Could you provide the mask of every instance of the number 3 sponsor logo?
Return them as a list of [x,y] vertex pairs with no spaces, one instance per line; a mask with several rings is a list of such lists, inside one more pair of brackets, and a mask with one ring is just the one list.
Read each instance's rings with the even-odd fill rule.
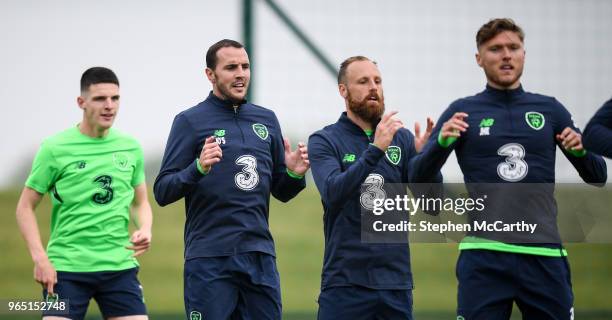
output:
[[383,188],[384,184],[384,178],[379,174],[370,174],[365,180],[362,185],[362,192],[360,196],[360,202],[363,208],[367,210],[373,210],[374,206],[374,199],[386,199],[386,193]]
[[248,191],[252,190],[258,185],[259,181],[259,176],[257,170],[257,161],[255,157],[250,155],[242,155],[236,159],[235,164],[244,166],[241,171],[235,175],[235,183],[237,187],[243,190]]
[[99,184],[99,188],[102,189],[102,192],[98,192],[93,195],[92,200],[94,202],[102,205],[107,204],[113,200],[114,192],[112,185],[113,180],[111,176],[107,175],[102,175],[94,178],[94,183]]
[[508,182],[517,182],[525,178],[528,172],[528,164],[524,161],[525,153],[525,149],[521,144],[515,143],[509,143],[499,148],[497,152],[499,156],[506,156],[505,162],[498,164],[497,171],[499,177]]

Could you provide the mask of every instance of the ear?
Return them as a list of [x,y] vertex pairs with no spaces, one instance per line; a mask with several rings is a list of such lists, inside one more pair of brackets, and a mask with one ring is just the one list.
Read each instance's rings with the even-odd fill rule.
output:
[[79,108],[84,110],[84,106],[85,100],[82,96],[78,96],[80,97],[77,97],[77,103],[79,107]]
[[339,92],[341,96],[345,99],[347,99],[348,95],[348,89],[346,85],[347,84],[339,84],[338,86]]
[[209,81],[213,84],[217,83],[216,82],[216,78],[212,69],[208,68],[206,68],[205,71],[205,73]]
[[481,68],[482,66],[482,62],[481,57],[478,51],[475,55],[475,58],[477,63]]

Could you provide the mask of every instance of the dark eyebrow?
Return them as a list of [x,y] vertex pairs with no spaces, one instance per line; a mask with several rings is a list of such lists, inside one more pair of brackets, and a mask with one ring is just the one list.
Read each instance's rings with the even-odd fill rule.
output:
[[[96,96],[92,97],[92,100],[101,101],[99,100],[104,100],[108,97],[107,96],[101,95],[100,96]],[[110,97],[112,98],[110,99],[117,100],[120,98],[120,95],[115,95]]]

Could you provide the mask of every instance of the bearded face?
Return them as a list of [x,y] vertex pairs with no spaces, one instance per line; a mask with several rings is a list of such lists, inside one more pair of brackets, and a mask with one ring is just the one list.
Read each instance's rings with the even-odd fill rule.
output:
[[371,90],[364,96],[360,98],[359,92],[354,92],[349,85],[347,92],[347,97],[349,110],[363,120],[373,125],[375,125],[380,119],[385,111],[384,100],[384,96],[382,92],[380,94],[375,90]]

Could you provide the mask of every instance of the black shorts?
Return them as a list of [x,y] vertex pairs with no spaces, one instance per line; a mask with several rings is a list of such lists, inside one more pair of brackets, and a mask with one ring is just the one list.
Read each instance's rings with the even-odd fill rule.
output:
[[458,302],[457,319],[474,320],[505,320],[510,318],[513,304],[516,303],[524,320],[568,320],[573,319],[573,297],[569,266],[566,257],[552,257],[487,250],[461,250],[456,269],[458,281]]
[[[53,316],[66,317],[72,319],[84,319],[91,298],[95,299],[104,318],[135,315],[147,315],[142,288],[137,278],[138,268],[126,269],[128,270],[95,272],[57,272],[58,281],[54,287],[55,299],[67,300],[68,307],[68,313],[59,313],[53,310],[44,311],[42,316]],[[47,300],[47,292],[46,287],[43,291],[43,298]]]

